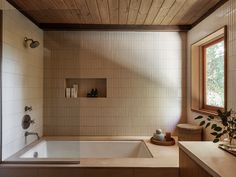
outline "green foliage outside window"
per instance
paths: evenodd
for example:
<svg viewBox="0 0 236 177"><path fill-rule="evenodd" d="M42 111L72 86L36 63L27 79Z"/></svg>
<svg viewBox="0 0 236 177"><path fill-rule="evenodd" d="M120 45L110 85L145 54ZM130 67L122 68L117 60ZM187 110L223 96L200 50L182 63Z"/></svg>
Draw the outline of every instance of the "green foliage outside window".
<svg viewBox="0 0 236 177"><path fill-rule="evenodd" d="M206 104L210 106L223 107L224 107L224 41L220 41L222 42L217 43L206 48Z"/></svg>

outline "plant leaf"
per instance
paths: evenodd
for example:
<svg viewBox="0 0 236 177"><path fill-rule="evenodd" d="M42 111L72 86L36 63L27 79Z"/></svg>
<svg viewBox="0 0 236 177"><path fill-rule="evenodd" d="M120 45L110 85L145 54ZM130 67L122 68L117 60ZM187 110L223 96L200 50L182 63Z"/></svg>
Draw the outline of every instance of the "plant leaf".
<svg viewBox="0 0 236 177"><path fill-rule="evenodd" d="M215 143L219 142L219 139L217 138L216 137L213 141L213 143Z"/></svg>
<svg viewBox="0 0 236 177"><path fill-rule="evenodd" d="M210 127L210 124L212 123L208 122L205 127L206 129L209 125Z"/></svg>
<svg viewBox="0 0 236 177"><path fill-rule="evenodd" d="M214 138L219 138L224 134L221 133L219 134Z"/></svg>
<svg viewBox="0 0 236 177"><path fill-rule="evenodd" d="M219 134L216 132L212 132L211 135L216 136Z"/></svg>
<svg viewBox="0 0 236 177"><path fill-rule="evenodd" d="M218 132L222 130L222 128L220 127L215 127L214 130Z"/></svg>
<svg viewBox="0 0 236 177"><path fill-rule="evenodd" d="M222 121L222 123L224 126L228 126L228 124L227 120L223 120L225 121Z"/></svg>
<svg viewBox="0 0 236 177"><path fill-rule="evenodd" d="M200 126L203 126L205 123L205 121L201 121L200 124Z"/></svg>
<svg viewBox="0 0 236 177"><path fill-rule="evenodd" d="M223 134L227 133L227 130L225 130L222 132Z"/></svg>
<svg viewBox="0 0 236 177"><path fill-rule="evenodd" d="M211 119L214 119L214 116L212 115L207 116Z"/></svg>
<svg viewBox="0 0 236 177"><path fill-rule="evenodd" d="M204 116L199 116L195 118L195 120L200 119L204 118L202 117Z"/></svg>
<svg viewBox="0 0 236 177"><path fill-rule="evenodd" d="M217 126L217 124L213 124L211 127L211 129L215 129Z"/></svg>
<svg viewBox="0 0 236 177"><path fill-rule="evenodd" d="M229 117L231 116L232 108L231 110L227 112L226 110L226 116Z"/></svg>
<svg viewBox="0 0 236 177"><path fill-rule="evenodd" d="M219 109L217 110L218 116L221 116L222 115L222 111Z"/></svg>

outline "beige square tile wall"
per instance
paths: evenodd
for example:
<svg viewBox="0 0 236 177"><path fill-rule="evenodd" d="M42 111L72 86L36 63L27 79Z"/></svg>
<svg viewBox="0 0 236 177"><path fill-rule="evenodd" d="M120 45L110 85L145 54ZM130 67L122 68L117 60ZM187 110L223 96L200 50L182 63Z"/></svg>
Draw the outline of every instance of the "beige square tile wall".
<svg viewBox="0 0 236 177"><path fill-rule="evenodd" d="M3 13L3 49L2 72L2 114L2 145L3 159L4 159L23 148L27 144L35 140L35 137L29 137L27 143L25 143L24 131L21 126L21 122L24 115L24 106L28 105L33 107L33 111L30 114L36 123L29 128L29 131L34 131L42 135L43 99L43 31L38 28L18 11L15 9L8 3L4 0L2 1ZM42 44L37 48L33 49L24 47L23 42L25 36L38 40Z"/></svg>
<svg viewBox="0 0 236 177"><path fill-rule="evenodd" d="M89 32L69 31L50 31L45 32L44 81L44 135L151 135L158 127L166 131L173 131L178 122L186 120L186 33L170 32L99 32L93 31ZM107 98L91 98L65 99L64 95L65 91L65 78L107 78Z"/></svg>
<svg viewBox="0 0 236 177"><path fill-rule="evenodd" d="M227 88L228 95L227 100L228 98L228 109L232 109L236 111L236 55L236 1L234 0L229 0L229 1L217 10L207 18L191 30L188 33L188 82L188 118L188 122L193 123L198 123L194 121L194 117L195 117L200 114L199 113L195 113L191 111L191 107L190 101L191 103L190 90L190 76L191 78L190 71L190 50L191 44L192 44L201 39L209 34L226 25L227 25L228 29L228 62L227 60L228 68L228 90ZM209 132L205 133L205 139L212 139L212 136L211 136Z"/></svg>

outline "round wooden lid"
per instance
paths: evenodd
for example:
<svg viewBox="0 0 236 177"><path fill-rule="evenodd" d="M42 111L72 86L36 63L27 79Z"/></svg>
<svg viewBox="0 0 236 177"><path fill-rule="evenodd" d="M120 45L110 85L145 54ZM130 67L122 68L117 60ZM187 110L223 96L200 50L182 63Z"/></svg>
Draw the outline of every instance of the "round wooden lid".
<svg viewBox="0 0 236 177"><path fill-rule="evenodd" d="M203 128L201 126L190 124L178 124L177 127L181 129L192 130L200 130Z"/></svg>

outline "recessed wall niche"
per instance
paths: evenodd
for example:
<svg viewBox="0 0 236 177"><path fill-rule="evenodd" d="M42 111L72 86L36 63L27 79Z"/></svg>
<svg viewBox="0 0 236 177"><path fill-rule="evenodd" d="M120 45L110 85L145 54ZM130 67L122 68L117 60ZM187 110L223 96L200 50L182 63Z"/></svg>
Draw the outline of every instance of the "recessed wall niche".
<svg viewBox="0 0 236 177"><path fill-rule="evenodd" d="M65 81L65 97L67 97L66 94L66 89L69 88L74 88L74 85L78 85L78 90L77 97L85 97L92 98L103 97L103 98L107 97L107 79L105 78L66 78ZM97 90L97 95L93 95L92 93ZM72 95L72 93L71 95L71 98L75 98ZM71 93L72 92L70 89Z"/></svg>

